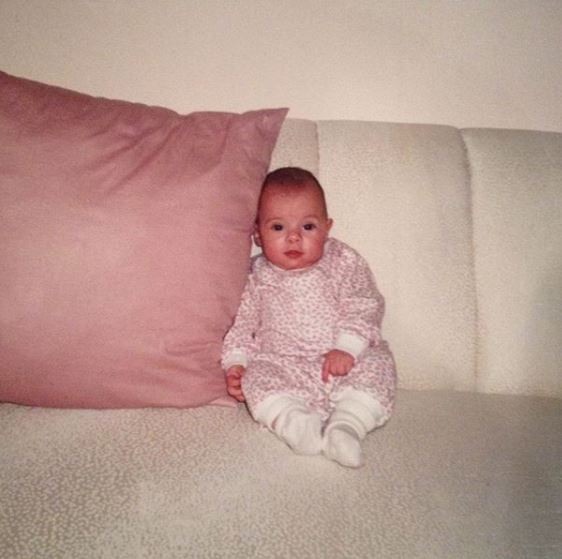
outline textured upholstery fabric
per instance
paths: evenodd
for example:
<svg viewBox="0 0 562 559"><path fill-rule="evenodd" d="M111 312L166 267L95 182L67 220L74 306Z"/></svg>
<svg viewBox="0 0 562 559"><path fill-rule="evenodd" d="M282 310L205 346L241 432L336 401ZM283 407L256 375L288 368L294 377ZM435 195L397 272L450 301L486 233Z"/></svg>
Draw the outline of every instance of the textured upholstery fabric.
<svg viewBox="0 0 562 559"><path fill-rule="evenodd" d="M519 558L560 559L562 548L562 533L560 529L562 441L562 404L561 400L432 391L399 393L397 414L384 429L368 436L365 442L366 467L352 472L320 457L297 456L267 431L259 430L245 411L211 407L183 410L143 410L105 411L33 409L7 405L0 407L0 556L12 559L58 558L63 559L218 558L382 558L466 559Z"/></svg>
<svg viewBox="0 0 562 559"><path fill-rule="evenodd" d="M272 155L271 168L274 169L283 166L295 166L304 168L309 170L315 174L319 172L319 159L317 135L317 127L316 123L312 121L292 119L288 119L284 121Z"/></svg>
<svg viewBox="0 0 562 559"><path fill-rule="evenodd" d="M471 166L474 212L475 266L478 292L479 334L478 389L485 392L529 393L562 396L562 134L522 131L490 130L464 130L464 134Z"/></svg>

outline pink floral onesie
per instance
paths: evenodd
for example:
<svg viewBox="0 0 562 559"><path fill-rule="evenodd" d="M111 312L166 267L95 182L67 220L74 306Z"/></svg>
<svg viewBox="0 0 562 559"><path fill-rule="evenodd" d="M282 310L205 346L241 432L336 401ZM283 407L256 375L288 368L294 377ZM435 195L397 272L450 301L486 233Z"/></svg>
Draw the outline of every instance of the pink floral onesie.
<svg viewBox="0 0 562 559"><path fill-rule="evenodd" d="M317 411L326 419L330 414L339 394L349 387L367 393L380 403L385 413L379 424L385 423L392 411L396 385L396 373L393 357L386 342L381 338L381 323L384 312L384 300L378 291L372 274L366 261L354 250L339 240L329 238L326 242L323 256L316 264L306 269L285 271L272 265L261 254L255 258L234 324L225 338L223 352L223 366L225 370L234 365L242 365L247 368L242 380L242 389L251 414L269 396L277 394L289 394L303 399L311 410ZM330 377L329 383L323 382L321 376L323 355L333 349L341 349L355 356L355 364L346 376Z"/></svg>

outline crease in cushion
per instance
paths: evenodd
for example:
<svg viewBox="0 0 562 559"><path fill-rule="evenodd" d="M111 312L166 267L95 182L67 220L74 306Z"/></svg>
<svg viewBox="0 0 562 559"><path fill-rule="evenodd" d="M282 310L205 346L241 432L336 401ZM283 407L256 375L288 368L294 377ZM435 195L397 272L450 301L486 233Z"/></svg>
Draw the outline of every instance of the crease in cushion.
<svg viewBox="0 0 562 559"><path fill-rule="evenodd" d="M261 183L267 171L274 146L287 109L267 109L240 114L207 112L180 115L168 109L93 97L0 73L0 376L0 400L38 406L108 408L163 406L187 407L226 401L225 383L219 360L222 339L236 312L249 264L250 240Z"/></svg>

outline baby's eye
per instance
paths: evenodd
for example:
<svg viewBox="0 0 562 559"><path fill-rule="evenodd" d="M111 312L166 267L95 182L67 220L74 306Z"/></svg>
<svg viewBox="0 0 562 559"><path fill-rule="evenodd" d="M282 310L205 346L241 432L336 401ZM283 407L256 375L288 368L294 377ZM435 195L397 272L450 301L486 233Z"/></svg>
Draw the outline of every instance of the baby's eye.
<svg viewBox="0 0 562 559"><path fill-rule="evenodd" d="M280 224L273 224L272 226L272 230L277 231L281 231L283 230L283 226Z"/></svg>
<svg viewBox="0 0 562 559"><path fill-rule="evenodd" d="M306 231L310 231L315 229L316 228L316 224L310 223L308 223L303 226Z"/></svg>

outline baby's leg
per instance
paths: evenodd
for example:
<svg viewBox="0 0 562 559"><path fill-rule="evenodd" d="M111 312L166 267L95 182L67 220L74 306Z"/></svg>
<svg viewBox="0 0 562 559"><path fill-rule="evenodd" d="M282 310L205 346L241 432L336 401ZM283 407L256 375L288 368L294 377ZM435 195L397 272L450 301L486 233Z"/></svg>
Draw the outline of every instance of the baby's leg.
<svg viewBox="0 0 562 559"><path fill-rule="evenodd" d="M281 439L298 454L311 455L320 454L323 445L322 436L322 419L319 413L310 410L303 400L289 394L271 395L259 404L255 410L254 419L264 425Z"/></svg>
<svg viewBox="0 0 562 559"><path fill-rule="evenodd" d="M363 462L361 447L361 442L368 432L383 425L392 414L396 384L396 375L394 361L392 355L385 345L379 348L370 348L360 359L347 376L334 379L334 387L331 398L334 407L324 434L324 452L326 456L345 466L358 468Z"/></svg>
<svg viewBox="0 0 562 559"><path fill-rule="evenodd" d="M308 402L310 398L303 372L299 369L295 368L293 363L282 360L278 363L268 359L259 359L252 362L243 378L242 385L248 408L253 418L259 423L265 426L285 442L297 453L311 455L320 453L322 449L322 418L320 414L312 410Z"/></svg>
<svg viewBox="0 0 562 559"><path fill-rule="evenodd" d="M363 465L361 442L370 431L384 422L386 414L382 405L369 394L352 388L347 388L336 396L333 400L335 406L325 429L323 443L323 451L326 456L344 466L357 468Z"/></svg>

